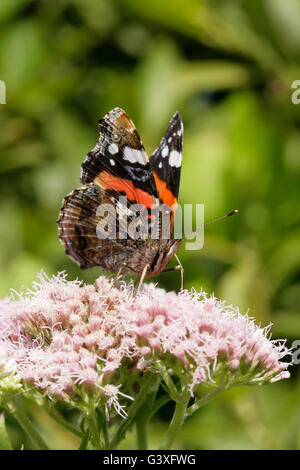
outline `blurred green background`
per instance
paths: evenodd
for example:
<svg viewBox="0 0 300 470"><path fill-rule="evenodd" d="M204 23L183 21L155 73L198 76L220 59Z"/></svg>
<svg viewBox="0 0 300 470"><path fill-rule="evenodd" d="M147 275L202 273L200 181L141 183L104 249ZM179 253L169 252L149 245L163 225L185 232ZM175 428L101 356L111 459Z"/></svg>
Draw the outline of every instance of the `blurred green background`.
<svg viewBox="0 0 300 470"><path fill-rule="evenodd" d="M175 0L171 2L155 0L65 0L49 1L11 0L0 3L0 79L5 81L7 89L6 104L0 104L0 296L8 295L10 287L18 290L23 285L28 286L42 268L51 275L66 268L70 275L91 283L99 274L99 269L81 271L65 254L58 240L56 222L62 198L79 184L80 163L98 139L97 120L116 105L124 108L134 121L149 154L156 148L175 109L181 113L185 127L180 203L204 203L206 221L238 208L239 215L206 228L204 248L200 251L185 251L183 244L178 254L185 268L187 287L203 288L253 315L263 326L273 321L273 338L288 338L288 345L300 337L300 226L299 222L300 142L300 107L291 103L292 82L300 78L300 4L298 0ZM289 381L259 388L239 388L227 392L199 412L187 422L176 440L177 449L300 449L300 377L296 365ZM76 448L79 441L59 429L40 410L30 405L30 413L52 449ZM170 417L170 409L166 406L150 425L150 448L156 448ZM159 285L171 290L179 287L179 273L171 273L158 278ZM11 417L8 417L9 431L15 446L21 446L23 436ZM129 436L122 447L135 448L133 436Z"/></svg>

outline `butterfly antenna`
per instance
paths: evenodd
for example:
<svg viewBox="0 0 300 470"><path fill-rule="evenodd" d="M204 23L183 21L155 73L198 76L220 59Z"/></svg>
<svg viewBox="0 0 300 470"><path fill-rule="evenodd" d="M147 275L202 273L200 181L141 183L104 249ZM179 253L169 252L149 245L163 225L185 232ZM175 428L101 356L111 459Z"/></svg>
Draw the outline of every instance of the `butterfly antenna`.
<svg viewBox="0 0 300 470"><path fill-rule="evenodd" d="M196 232L203 227L205 227L209 225L219 221L236 214L238 213L238 210L234 210L229 213L225 215L213 220L203 224L197 227L197 228ZM189 239L189 235L195 235L195 232L190 232L192 233L188 235L184 235L184 239L185 238Z"/></svg>
<svg viewBox="0 0 300 470"><path fill-rule="evenodd" d="M214 223L222 220L233 215L237 214L240 211L236 210L234 210L229 213L225 215L211 221L204 224L203 225L203 226L207 226Z"/></svg>

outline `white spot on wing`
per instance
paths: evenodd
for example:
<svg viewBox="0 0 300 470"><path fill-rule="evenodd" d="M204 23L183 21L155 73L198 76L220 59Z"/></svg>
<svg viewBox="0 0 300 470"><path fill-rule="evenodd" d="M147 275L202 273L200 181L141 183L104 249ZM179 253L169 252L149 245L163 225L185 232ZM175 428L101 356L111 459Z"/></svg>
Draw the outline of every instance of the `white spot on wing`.
<svg viewBox="0 0 300 470"><path fill-rule="evenodd" d="M118 153L119 149L118 145L114 143L111 143L108 148L108 151L113 155L117 153Z"/></svg>
<svg viewBox="0 0 300 470"><path fill-rule="evenodd" d="M172 150L169 155L169 164L170 166L179 168L181 166L182 158L182 154L179 152L175 150Z"/></svg>
<svg viewBox="0 0 300 470"><path fill-rule="evenodd" d="M126 146L124 149L124 159L129 161L131 163L138 163L142 165L146 165L147 164L147 160L143 151L131 148L131 147Z"/></svg>
<svg viewBox="0 0 300 470"><path fill-rule="evenodd" d="M159 168L162 168L162 163L161 161L158 165Z"/></svg>
<svg viewBox="0 0 300 470"><path fill-rule="evenodd" d="M168 156L169 152L169 148L167 144L165 147L164 146L161 152L162 157L164 157L164 158Z"/></svg>
<svg viewBox="0 0 300 470"><path fill-rule="evenodd" d="M115 161L112 159L110 159L110 164L113 166L115 166Z"/></svg>

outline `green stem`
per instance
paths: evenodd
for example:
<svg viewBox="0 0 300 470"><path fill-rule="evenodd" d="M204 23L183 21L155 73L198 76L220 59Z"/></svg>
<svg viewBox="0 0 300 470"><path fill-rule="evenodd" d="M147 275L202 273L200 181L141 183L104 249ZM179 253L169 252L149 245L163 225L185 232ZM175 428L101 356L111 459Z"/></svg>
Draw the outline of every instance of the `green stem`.
<svg viewBox="0 0 300 470"><path fill-rule="evenodd" d="M226 387L220 386L200 399L198 400L186 410L186 417L191 415L195 412L200 408L209 402L213 399L223 391L224 391Z"/></svg>
<svg viewBox="0 0 300 470"><path fill-rule="evenodd" d="M147 450L148 446L147 437L147 429L148 419L140 419L142 420L137 420L136 426L137 440L137 446L138 450Z"/></svg>
<svg viewBox="0 0 300 470"><path fill-rule="evenodd" d="M174 401L178 401L180 398L180 394L177 389L173 381L170 376L166 367L162 364L158 362L156 365L158 369L159 369L163 379L168 389L168 392L171 397Z"/></svg>
<svg viewBox="0 0 300 470"><path fill-rule="evenodd" d="M183 392L180 398L176 403L175 411L171 422L166 434L165 435L160 447L160 450L169 450L171 449L175 439L183 424L185 419L187 406L190 398L190 394L188 390Z"/></svg>
<svg viewBox="0 0 300 470"><path fill-rule="evenodd" d="M136 426L137 448L140 450L148 450L147 427L154 410L154 406L158 390L160 379L156 378L157 386L152 388L155 390L151 393L149 395L142 405L138 413L136 422Z"/></svg>
<svg viewBox="0 0 300 470"><path fill-rule="evenodd" d="M25 432L30 438L34 444L37 449L42 450L49 450L49 448L48 447L44 441L35 429L27 416L24 412L21 405L15 399L13 410L13 414L16 419Z"/></svg>
<svg viewBox="0 0 300 470"><path fill-rule="evenodd" d="M96 415L94 411L91 414L86 417L86 420L88 427L92 444L96 450L100 450L102 449L100 441L100 435L99 428Z"/></svg>
<svg viewBox="0 0 300 470"><path fill-rule="evenodd" d="M133 402L130 406L128 410L128 414L126 420L122 423L112 439L110 445L110 449L116 448L119 443L125 436L126 432L133 422L138 412L151 388L153 386L153 382L157 381L157 376L151 373L149 373L144 382L139 393ZM158 387L158 381L157 384Z"/></svg>
<svg viewBox="0 0 300 470"><path fill-rule="evenodd" d="M103 406L101 411L102 421L102 430L104 441L104 443L105 449L109 449L109 438L107 424L105 412L105 410Z"/></svg>

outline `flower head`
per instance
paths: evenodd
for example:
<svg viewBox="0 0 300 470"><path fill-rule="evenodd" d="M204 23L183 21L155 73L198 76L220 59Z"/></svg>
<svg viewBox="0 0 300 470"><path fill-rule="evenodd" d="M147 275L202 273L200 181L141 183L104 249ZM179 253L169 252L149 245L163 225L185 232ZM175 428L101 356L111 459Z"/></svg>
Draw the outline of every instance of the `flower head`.
<svg viewBox="0 0 300 470"><path fill-rule="evenodd" d="M83 285L78 281L68 281L64 272L50 279L41 272L38 283L34 283L32 289L22 293L16 298L0 300L0 375L7 373L6 368L19 377L25 392L34 388L43 398L58 399L81 409L91 409L103 403L107 410L112 406L122 416L126 415L125 406L120 404L120 399L129 404L130 395L134 395L132 384L141 381L146 371L161 375L167 383L167 376L177 375L183 388L189 388L191 395L197 394L202 383L218 384L221 380L226 388L233 384L261 384L288 377L287 367L289 363L281 360L289 353L284 341L270 340L270 327L260 328L253 319L213 297L209 297L203 292L187 291L167 293L151 284L145 284L141 292L135 297L133 285L122 282L117 289L113 280L102 276L92 285ZM5 359L1 364L1 353Z"/></svg>

